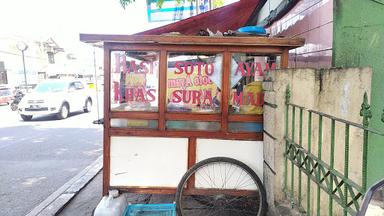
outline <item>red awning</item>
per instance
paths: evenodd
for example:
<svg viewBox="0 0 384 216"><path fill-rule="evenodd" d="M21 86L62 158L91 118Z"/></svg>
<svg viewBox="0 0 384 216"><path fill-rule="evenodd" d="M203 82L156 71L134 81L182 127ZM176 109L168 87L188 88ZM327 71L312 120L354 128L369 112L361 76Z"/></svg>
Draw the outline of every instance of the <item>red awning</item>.
<svg viewBox="0 0 384 216"><path fill-rule="evenodd" d="M241 27L245 26L247 22L253 14L253 13L257 8L258 4L263 0L241 0L241 1L213 10L170 24L135 34L138 35L159 35L164 33L175 32L179 32L185 35L197 35L200 30L205 30L208 28L214 32L218 31L223 32L230 30L236 30Z"/></svg>

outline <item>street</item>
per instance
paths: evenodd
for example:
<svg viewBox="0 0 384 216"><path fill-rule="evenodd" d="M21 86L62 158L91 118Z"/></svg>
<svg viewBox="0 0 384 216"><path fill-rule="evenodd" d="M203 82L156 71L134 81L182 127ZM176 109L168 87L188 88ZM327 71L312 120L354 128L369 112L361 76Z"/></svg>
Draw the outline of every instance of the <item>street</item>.
<svg viewBox="0 0 384 216"><path fill-rule="evenodd" d="M102 125L95 125L91 123L98 118L95 103L94 103L92 113L87 113L79 112L73 113L66 119L62 120L58 120L53 116L49 116L35 117L29 122L22 121L17 112L11 111L10 107L6 105L0 105L0 204L0 216L24 216L36 206L64 184L99 157L102 153Z"/></svg>

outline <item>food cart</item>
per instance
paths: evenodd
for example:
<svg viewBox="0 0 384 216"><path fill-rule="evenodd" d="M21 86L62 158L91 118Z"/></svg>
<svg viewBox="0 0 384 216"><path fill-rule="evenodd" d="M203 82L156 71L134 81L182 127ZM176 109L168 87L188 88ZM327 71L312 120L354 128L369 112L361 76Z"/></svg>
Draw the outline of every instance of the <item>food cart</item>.
<svg viewBox="0 0 384 216"><path fill-rule="evenodd" d="M189 169L199 162L212 158L222 157L234 159L249 167L259 179L263 180L263 107L264 101L262 89L263 74L268 70L288 67L289 50L303 45L303 41L299 39L256 37L213 37L191 36L148 36L100 35L80 34L81 41L89 43L102 43L104 50L104 154L103 195L107 195L109 190L116 189L121 193L127 192L141 194L175 194L178 184L179 190L186 189L208 188L209 183L198 183L199 177L193 173L183 179L184 183L179 184L183 176ZM228 188L227 184L221 188Z"/></svg>

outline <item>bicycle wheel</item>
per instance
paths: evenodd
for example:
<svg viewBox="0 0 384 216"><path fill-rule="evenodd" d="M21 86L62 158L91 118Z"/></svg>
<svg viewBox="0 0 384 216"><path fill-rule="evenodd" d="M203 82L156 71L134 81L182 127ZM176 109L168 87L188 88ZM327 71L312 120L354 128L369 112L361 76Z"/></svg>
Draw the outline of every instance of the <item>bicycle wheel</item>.
<svg viewBox="0 0 384 216"><path fill-rule="evenodd" d="M253 170L243 163L235 159L223 157L214 157L199 162L189 169L182 178L177 188L176 195L176 207L178 216L194 216L198 215L211 216L235 216L239 215L250 216L264 216L267 208L265 189L257 175Z"/></svg>

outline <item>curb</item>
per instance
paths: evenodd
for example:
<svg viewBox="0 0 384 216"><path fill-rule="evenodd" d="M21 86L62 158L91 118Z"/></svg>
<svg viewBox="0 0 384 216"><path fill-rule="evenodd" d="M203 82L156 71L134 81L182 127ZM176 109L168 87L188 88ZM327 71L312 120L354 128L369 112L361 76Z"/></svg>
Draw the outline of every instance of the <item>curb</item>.
<svg viewBox="0 0 384 216"><path fill-rule="evenodd" d="M53 193L33 209L25 216L53 216L60 212L80 191L82 189L100 172L103 166L103 156L101 156L74 177Z"/></svg>

